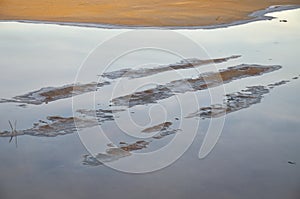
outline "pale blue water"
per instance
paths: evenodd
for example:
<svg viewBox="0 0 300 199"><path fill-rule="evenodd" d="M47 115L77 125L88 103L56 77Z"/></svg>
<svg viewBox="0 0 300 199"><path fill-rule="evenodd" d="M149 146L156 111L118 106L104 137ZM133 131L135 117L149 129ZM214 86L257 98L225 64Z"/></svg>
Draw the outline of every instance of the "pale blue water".
<svg viewBox="0 0 300 199"><path fill-rule="evenodd" d="M198 153L209 121L201 121L201 127L192 145L180 159L168 167L152 173L137 175L121 173L104 166L93 167L82 164L83 155L88 154L76 133L52 138L31 136L19 136L17 149L13 143L9 143L9 138L0 138L0 199L29 198L154 198L276 198L296 199L300 197L300 137L299 80L293 80L287 84L273 89L263 99L261 103L228 115L219 141L211 153L203 160L198 159ZM0 98L9 98L48 86L60 86L74 82L79 67L90 51L100 43L128 30L104 29L10 22L0 22L0 63L1 69ZM234 92L252 85L265 85L283 80L290 80L300 74L299 60L300 30L300 9L269 14L278 18L225 28L206 30L176 30L204 48L207 54L190 49L189 56L205 59L209 56L215 58L242 54L241 58L216 65L217 69L244 63L251 63L267 65L282 65L282 69L265 75L241 79L225 85L226 93ZM18 120L17 129L29 128L40 119L44 120L48 115L73 116L71 99L65 99L42 105L28 105L25 109L13 103L0 103L0 131L9 130L8 120ZM143 63L148 59L152 62L164 64L173 63L181 59L169 54L157 54L141 52L118 61L111 68L124 68ZM137 109L133 119L140 125L146 125L149 118ZM157 143L145 150L154 150L168 142L168 138ZM177 77L171 72L165 76L156 78L164 82ZM198 92L199 96L207 106L207 92ZM178 113L176 103L169 116L173 118ZM103 128L116 131L112 123L107 122ZM171 106L175 98L170 98L163 102ZM124 137L111 137L117 141L130 138L120 135ZM107 93L111 87L108 87L99 92ZM113 45L111 51L106 51L107 55L116 50ZM185 75L191 75L192 71L184 71ZM286 23L278 21L285 18ZM296 163L292 165L287 162L292 161Z"/></svg>

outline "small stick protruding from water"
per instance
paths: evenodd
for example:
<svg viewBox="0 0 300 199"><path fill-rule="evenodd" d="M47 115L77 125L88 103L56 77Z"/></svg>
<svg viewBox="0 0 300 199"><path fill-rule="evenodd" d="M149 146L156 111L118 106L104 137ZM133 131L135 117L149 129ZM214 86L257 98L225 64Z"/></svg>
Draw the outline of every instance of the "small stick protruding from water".
<svg viewBox="0 0 300 199"><path fill-rule="evenodd" d="M12 134L10 139L9 142L10 144L13 138L14 137L15 137L15 141L16 149L18 145L17 144L17 133L16 129L17 121L15 120L14 124L14 128L13 126L10 120L8 121L12 132L10 133Z"/></svg>

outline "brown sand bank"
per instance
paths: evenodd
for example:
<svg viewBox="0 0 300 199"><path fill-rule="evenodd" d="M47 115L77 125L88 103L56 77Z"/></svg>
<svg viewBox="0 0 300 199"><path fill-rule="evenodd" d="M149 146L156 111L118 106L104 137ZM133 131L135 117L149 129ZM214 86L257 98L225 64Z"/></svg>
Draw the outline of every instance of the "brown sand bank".
<svg viewBox="0 0 300 199"><path fill-rule="evenodd" d="M185 0L124 0L120 1L110 0L0 0L0 20L36 20L62 22L81 22L107 24L137 26L197 26L214 25L228 23L240 20L249 19L248 15L255 11L264 9L272 5L281 5L300 4L300 0L246 0L242 1L236 0Z"/></svg>

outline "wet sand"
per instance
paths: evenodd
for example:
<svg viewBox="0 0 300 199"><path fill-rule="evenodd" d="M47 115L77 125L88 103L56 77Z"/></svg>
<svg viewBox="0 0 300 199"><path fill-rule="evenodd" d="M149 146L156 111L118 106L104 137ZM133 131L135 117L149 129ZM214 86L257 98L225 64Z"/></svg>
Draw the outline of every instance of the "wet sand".
<svg viewBox="0 0 300 199"><path fill-rule="evenodd" d="M242 1L234 0L225 1L219 0L191 0L187 1L177 0L155 0L151 1L141 0L128 0L120 1L98 0L32 0L28 1L24 0L2 0L0 3L0 20L28 20L41 21L64 22L79 22L117 25L134 26L154 26L158 27L169 26L177 27L184 26L202 26L224 24L242 20L251 19L249 15L255 11L264 9L273 5L300 5L299 0L288 0L284 1L274 0L264 0L266 1L252 0Z"/></svg>

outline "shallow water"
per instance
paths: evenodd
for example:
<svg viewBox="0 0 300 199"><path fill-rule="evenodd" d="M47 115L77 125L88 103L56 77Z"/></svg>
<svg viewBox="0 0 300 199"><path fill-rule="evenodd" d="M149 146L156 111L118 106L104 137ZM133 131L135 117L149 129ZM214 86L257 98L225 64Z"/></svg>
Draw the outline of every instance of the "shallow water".
<svg viewBox="0 0 300 199"><path fill-rule="evenodd" d="M87 93L73 97L76 105L85 111L75 112L75 117L88 117L95 114L89 104L89 97L95 94L96 109L103 110L114 108L117 126L106 111L98 112L101 126L107 133L113 143L126 142L118 145L131 153L137 149L136 145L129 150L127 146L137 141L131 136L139 136L143 140L151 140L150 144L135 153L155 151L171 141L177 133L183 136L194 130L195 122L200 125L193 143L184 155L168 167L151 173L136 175L119 172L102 165L91 157L81 142L74 128L73 124L64 126L68 131L58 131L60 135L52 132L54 137L46 137L41 130L33 130L39 136L21 135L17 137L17 148L14 143L15 137L9 144L10 136L0 137L0 180L0 198L81 198L86 197L117 198L151 198L155 197L178 198L300 198L300 176L300 149L299 94L300 82L297 78L300 74L298 59L300 39L300 9L268 14L277 18L270 20L211 30L176 30L202 47L201 53L193 46L185 53L186 58L196 58L202 60L240 55L241 57L224 62L200 67L201 71L208 72L242 64L250 64L274 66L281 65L280 69L261 75L236 79L224 85L225 94L234 94L250 86L263 86L270 89L259 96L258 100L245 100L246 106L240 106L227 114L222 134L212 152L204 159L198 159L199 149L204 139L210 120L200 120L200 116L186 117L198 111L191 98L195 96L201 103L198 108L212 106L207 90L182 93L177 92L175 96L130 108L125 106L115 107L109 103L111 91L115 85L122 85L116 97L129 95L136 86L150 80L161 85L183 78L196 78L198 74L194 69L186 69L178 71L169 71L135 79L122 79L100 88L96 93ZM0 98L8 99L47 87L60 87L74 83L79 68L86 57L98 44L127 31L123 28L118 30L9 22L1 22L0 41L1 88ZM0 104L1 113L0 132L10 131L8 120L17 121L16 130L20 131L33 128L34 123L43 126L49 116L73 117L72 98L66 97L44 104L32 104L9 102ZM145 49L120 58L110 66L108 72L134 67L141 68L153 68L180 62L182 58L166 52ZM91 72L81 76L81 83L90 83L98 80L100 73ZM165 119L168 125L161 125L163 139L154 139L151 129L156 129ZM83 129L83 133L91 133L98 130L95 126ZM108 56L118 50L115 45L102 56ZM158 85L147 84L137 89L145 90L153 88ZM287 84L275 86L269 85L288 79ZM128 125L128 113L137 126ZM121 131L130 131L133 135L125 135ZM166 115L162 114L161 106L167 110ZM121 155L119 161L130 159ZM182 105L178 105L178 98ZM175 87L182 89L186 87Z"/></svg>

